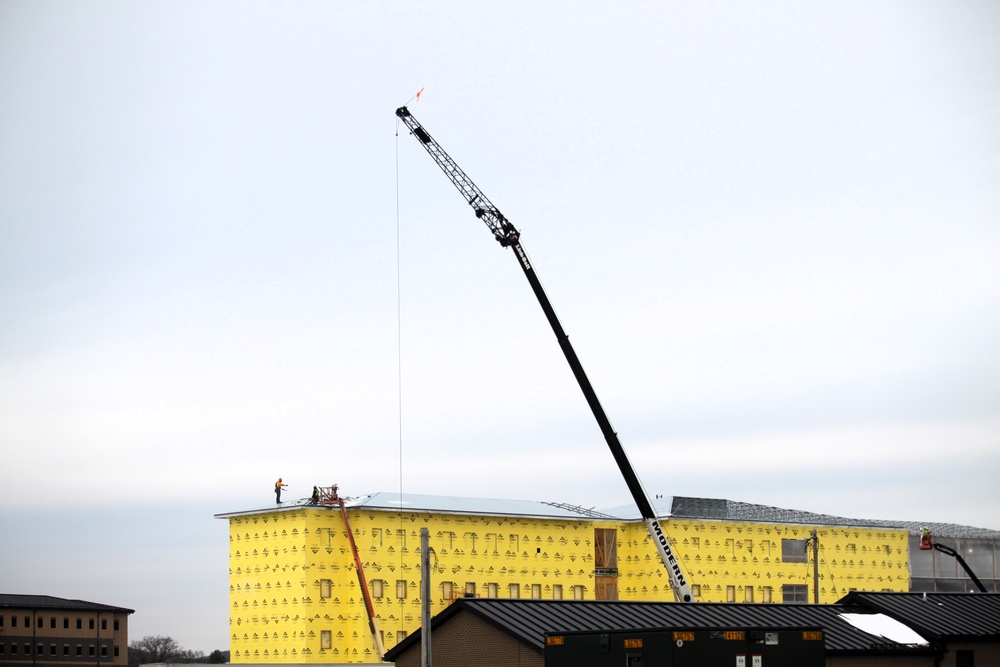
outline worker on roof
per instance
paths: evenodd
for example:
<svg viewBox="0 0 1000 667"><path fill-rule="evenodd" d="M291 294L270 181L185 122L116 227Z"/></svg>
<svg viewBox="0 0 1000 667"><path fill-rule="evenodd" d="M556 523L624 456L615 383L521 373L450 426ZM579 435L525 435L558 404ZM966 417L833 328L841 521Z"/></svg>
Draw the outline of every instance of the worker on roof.
<svg viewBox="0 0 1000 667"><path fill-rule="evenodd" d="M281 493L282 487L287 487L287 485L282 482L282 478L279 477L275 485L276 503L281 503Z"/></svg>

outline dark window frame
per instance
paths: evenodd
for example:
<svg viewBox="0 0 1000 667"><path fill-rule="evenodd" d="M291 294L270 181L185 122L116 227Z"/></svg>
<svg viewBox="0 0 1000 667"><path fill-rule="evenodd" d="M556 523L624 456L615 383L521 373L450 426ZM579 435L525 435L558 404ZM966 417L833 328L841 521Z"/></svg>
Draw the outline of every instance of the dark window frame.
<svg viewBox="0 0 1000 667"><path fill-rule="evenodd" d="M782 604L808 604L808 585L804 584L782 584Z"/></svg>
<svg viewBox="0 0 1000 667"><path fill-rule="evenodd" d="M807 539L787 539L783 538L781 545L783 563L808 563Z"/></svg>

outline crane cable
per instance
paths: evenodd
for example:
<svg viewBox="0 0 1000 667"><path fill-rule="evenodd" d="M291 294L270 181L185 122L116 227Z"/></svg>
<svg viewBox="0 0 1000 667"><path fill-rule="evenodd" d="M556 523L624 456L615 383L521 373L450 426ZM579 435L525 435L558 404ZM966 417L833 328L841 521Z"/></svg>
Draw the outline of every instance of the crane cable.
<svg viewBox="0 0 1000 667"><path fill-rule="evenodd" d="M399 524L397 535L402 535L404 530L403 517L403 421L402 386L401 299L400 204L399 187L400 183L399 174L399 130L400 120L396 118L395 139L395 164L396 252L396 308L397 330L397 380L398 466ZM400 607L399 621L400 627L404 620L404 598L397 595ZM403 573L403 549L397 549L398 559L398 572ZM399 627L397 631L403 628Z"/></svg>

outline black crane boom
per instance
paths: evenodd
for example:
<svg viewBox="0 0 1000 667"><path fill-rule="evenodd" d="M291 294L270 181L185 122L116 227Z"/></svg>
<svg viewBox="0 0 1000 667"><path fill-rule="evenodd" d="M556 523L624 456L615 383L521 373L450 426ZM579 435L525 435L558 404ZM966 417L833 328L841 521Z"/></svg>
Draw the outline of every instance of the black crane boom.
<svg viewBox="0 0 1000 667"><path fill-rule="evenodd" d="M506 218L404 106L396 110L396 114L448 177L473 209L478 217L483 220L501 246L512 249L551 327L631 493L669 575L671 586L678 600L685 602L694 601L692 591L646 494L578 358L545 292L529 258L520 243L520 233Z"/></svg>

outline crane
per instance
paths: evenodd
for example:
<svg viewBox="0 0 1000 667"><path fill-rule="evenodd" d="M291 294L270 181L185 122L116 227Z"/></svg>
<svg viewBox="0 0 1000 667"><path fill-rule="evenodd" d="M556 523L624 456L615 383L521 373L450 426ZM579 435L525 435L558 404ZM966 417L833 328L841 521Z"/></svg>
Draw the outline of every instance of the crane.
<svg viewBox="0 0 1000 667"><path fill-rule="evenodd" d="M684 602L694 602L694 596L686 577L650 502L585 372L583 367L546 294L531 262L520 241L520 233L417 120L413 116L407 107L403 105L394 112L459 191L478 217L484 222L501 246L511 248L547 319L621 472L668 574L672 590L677 600Z"/></svg>

